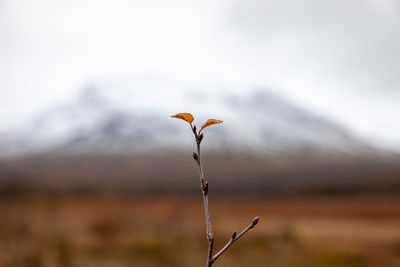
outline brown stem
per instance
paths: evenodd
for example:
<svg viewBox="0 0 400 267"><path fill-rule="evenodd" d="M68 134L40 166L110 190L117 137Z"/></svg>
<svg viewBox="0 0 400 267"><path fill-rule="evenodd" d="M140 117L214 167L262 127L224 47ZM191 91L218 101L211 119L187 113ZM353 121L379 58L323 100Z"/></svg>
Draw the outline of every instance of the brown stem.
<svg viewBox="0 0 400 267"><path fill-rule="evenodd" d="M212 257L212 262L215 262L230 246L237 240L250 230L258 223L259 219L259 217L256 217L249 226L244 229L241 233L237 235L236 232L233 233L231 238L228 242L217 254Z"/></svg>
<svg viewBox="0 0 400 267"><path fill-rule="evenodd" d="M197 162L199 174L200 179L204 205L206 221L207 231L208 247L207 262L206 267L208 267L212 266L213 260L212 261L213 247L214 239L208 205L208 183L205 179L204 177L204 173L201 161L201 155L200 144L202 139L202 135L199 136L196 131L196 128L192 128L194 134L196 139L197 149L197 154L194 153L193 156L196 162Z"/></svg>
<svg viewBox="0 0 400 267"><path fill-rule="evenodd" d="M203 138L203 134L198 134L196 130L196 126L191 126L196 140L197 148L197 153L193 153L193 157L197 164L199 173L204 205L206 221L207 230L208 248L207 260L206 267L211 267L214 262L237 240L255 226L259 222L259 217L256 217L249 226L244 229L241 233L237 235L236 232L233 233L231 238L225 246L217 253L213 257L213 251L214 239L210 217L208 205L208 181L206 181L204 177L204 173L201 161L200 146L201 142Z"/></svg>

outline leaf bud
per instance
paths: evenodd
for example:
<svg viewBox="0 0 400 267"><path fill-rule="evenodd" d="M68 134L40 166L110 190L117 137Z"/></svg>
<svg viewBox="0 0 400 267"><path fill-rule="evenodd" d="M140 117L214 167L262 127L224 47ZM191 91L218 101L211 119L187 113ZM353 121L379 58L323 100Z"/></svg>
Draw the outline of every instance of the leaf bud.
<svg viewBox="0 0 400 267"><path fill-rule="evenodd" d="M199 144L203 139L204 135L202 133L199 137Z"/></svg>
<svg viewBox="0 0 400 267"><path fill-rule="evenodd" d="M237 234L236 232L233 232L231 239L234 240L236 238Z"/></svg>
<svg viewBox="0 0 400 267"><path fill-rule="evenodd" d="M252 225L253 228L259 221L259 217L257 217L253 220Z"/></svg>

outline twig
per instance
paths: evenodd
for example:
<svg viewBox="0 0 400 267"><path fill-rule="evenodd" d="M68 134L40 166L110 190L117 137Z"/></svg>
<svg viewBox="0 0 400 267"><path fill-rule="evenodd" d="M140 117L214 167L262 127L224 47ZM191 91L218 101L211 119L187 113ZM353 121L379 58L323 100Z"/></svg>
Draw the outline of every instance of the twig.
<svg viewBox="0 0 400 267"><path fill-rule="evenodd" d="M219 252L212 257L212 262L215 262L230 246L237 240L250 230L258 223L259 219L259 217L256 217L249 226L242 231L238 236L236 232L233 232L233 233L230 240L228 242Z"/></svg>
<svg viewBox="0 0 400 267"><path fill-rule="evenodd" d="M212 266L213 260L212 261L213 247L214 239L210 217L210 215L208 205L208 183L205 179L201 161L200 144L203 138L203 134L199 135L198 135L196 131L196 127L195 125L192 129L196 139L197 149L197 153L193 153L193 157L197 163L198 167L199 174L202 192L205 212L207 231L208 247L207 262L206 266L208 267Z"/></svg>
<svg viewBox="0 0 400 267"><path fill-rule="evenodd" d="M242 231L238 236L236 232L233 233L231 238L228 242L218 253L213 256L213 251L214 239L208 205L208 192L209 186L208 182L205 178L203 169L201 161L200 146L204 136L201 132L205 128L211 125L216 124L222 123L221 120L210 119L205 122L201 127L200 131L197 132L196 126L193 126L192 121L193 123L194 117L189 113L179 113L170 117L181 119L188 122L190 125L195 137L197 148L197 153L193 152L193 157L197 164L200 180L203 198L207 230L208 247L207 260L206 267L211 267L214 262L237 240L256 225L259 221L259 217L256 217L249 226Z"/></svg>

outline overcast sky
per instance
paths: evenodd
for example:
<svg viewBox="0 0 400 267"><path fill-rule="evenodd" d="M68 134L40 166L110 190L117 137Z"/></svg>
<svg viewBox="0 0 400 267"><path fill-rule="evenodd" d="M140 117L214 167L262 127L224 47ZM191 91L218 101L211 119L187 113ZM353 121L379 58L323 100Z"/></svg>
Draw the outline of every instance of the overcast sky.
<svg viewBox="0 0 400 267"><path fill-rule="evenodd" d="M266 87L315 112L336 120L364 139L388 148L400 150L400 6L397 0L339 0L333 1L311 0L278 0L270 1L242 0L204 0L200 1L184 0L145 0L141 1L123 0L0 0L0 127L5 128L23 118L56 104L75 94L90 82L145 76L163 77L189 85L206 88L211 84L222 84L221 88L239 91L257 87Z"/></svg>

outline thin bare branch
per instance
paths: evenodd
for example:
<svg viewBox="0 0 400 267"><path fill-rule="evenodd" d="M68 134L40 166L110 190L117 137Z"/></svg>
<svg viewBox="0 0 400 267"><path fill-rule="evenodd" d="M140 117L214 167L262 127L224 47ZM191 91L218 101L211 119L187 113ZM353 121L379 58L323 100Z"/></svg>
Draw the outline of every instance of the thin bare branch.
<svg viewBox="0 0 400 267"><path fill-rule="evenodd" d="M216 254L212 257L212 262L215 262L230 246L237 240L254 227L259 221L259 217L256 217L249 226L244 229L241 233L237 235L236 232L233 233L231 238L225 246Z"/></svg>
<svg viewBox="0 0 400 267"><path fill-rule="evenodd" d="M214 239L208 205L208 189L209 187L208 182L205 178L201 160L200 145L202 141L204 136L201 132L204 128L214 124L221 123L222 121L213 119L209 119L201 128L198 133L196 126L192 124L193 116L189 113L179 113L171 117L182 119L190 123L190 126L194 134L196 142L197 148L197 153L194 151L192 155L197 164L201 186L202 191L205 214L207 230L208 248L207 260L206 267L211 267L214 262L237 240L256 225L259 221L259 217L256 217L248 227L238 234L235 231L232 235L231 238L228 242L218 253L213 256Z"/></svg>
<svg viewBox="0 0 400 267"><path fill-rule="evenodd" d="M205 179L204 177L204 173L201 161L201 155L200 144L203 138L203 137L202 133L200 136L197 134L195 126L192 129L195 136L197 147L197 153L193 153L193 157L195 160L198 166L198 168L200 180L202 192L205 212L207 231L207 237L209 245L208 246L208 251L207 262L206 266L209 267L211 266L213 261L212 262L213 247L214 239L208 205L208 183Z"/></svg>

